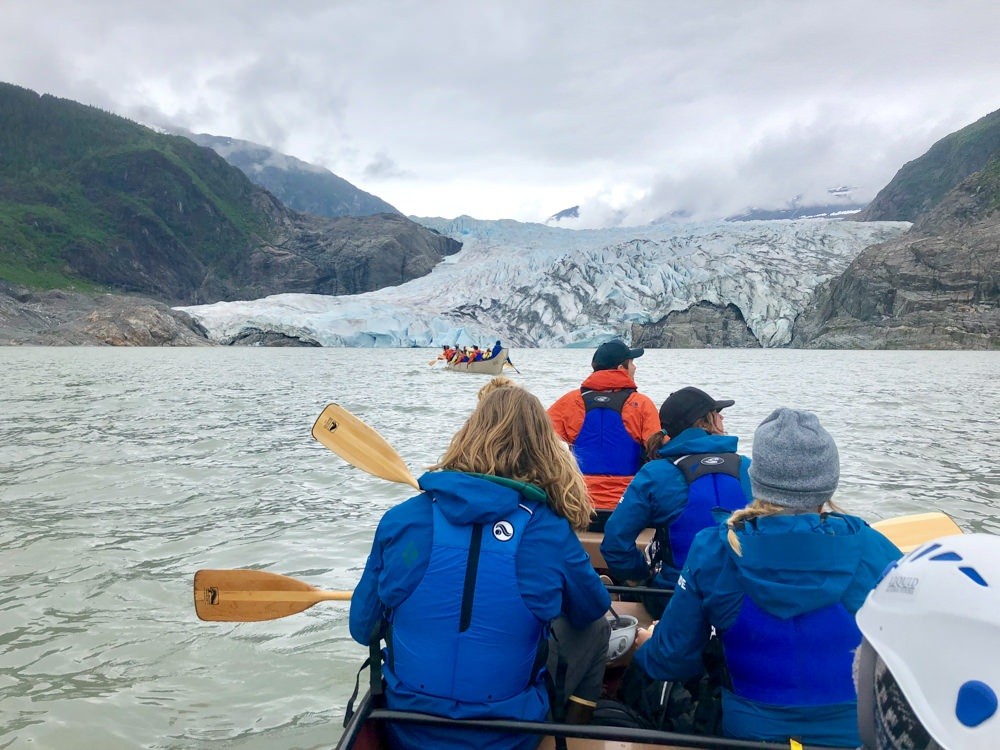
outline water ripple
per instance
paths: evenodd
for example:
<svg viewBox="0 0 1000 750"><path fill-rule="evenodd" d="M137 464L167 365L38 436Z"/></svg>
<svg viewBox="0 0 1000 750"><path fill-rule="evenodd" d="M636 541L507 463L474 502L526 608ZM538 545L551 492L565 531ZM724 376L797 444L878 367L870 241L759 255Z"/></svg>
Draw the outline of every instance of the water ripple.
<svg viewBox="0 0 1000 750"><path fill-rule="evenodd" d="M192 574L199 568L257 568L291 575L323 588L351 591L359 577L380 515L410 494L407 487L370 477L346 465L309 437L312 423L326 402L337 401L380 430L417 475L436 460L473 406L483 379L427 367L428 350L361 350L30 348L0 349L0 503L0 570L0 748L118 748L267 750L329 747L338 736L345 705L367 651L348 637L346 603L324 602L297 616L259 623L207 623L196 620L191 599ZM837 440L842 456L841 506L874 519L938 508L953 514L967 530L1000 531L1000 493L996 463L999 354L975 352L650 351L637 362L639 386L659 404L673 389L692 384L738 403L726 412L728 426L749 453L754 428L775 406L787 405L816 411ZM589 369L589 350L542 350L515 354L523 383L546 404L578 385Z"/></svg>

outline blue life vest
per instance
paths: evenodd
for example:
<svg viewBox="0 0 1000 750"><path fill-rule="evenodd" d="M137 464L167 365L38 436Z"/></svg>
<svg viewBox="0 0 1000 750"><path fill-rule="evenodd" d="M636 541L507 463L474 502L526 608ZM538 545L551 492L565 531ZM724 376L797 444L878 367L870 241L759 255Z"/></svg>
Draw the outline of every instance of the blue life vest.
<svg viewBox="0 0 1000 750"><path fill-rule="evenodd" d="M745 699L775 706L814 706L854 702L856 697L852 676L852 663L855 650L861 642L861 634L852 615L842 603L835 603L785 620L762 610L749 596L745 596L735 623L723 633L721 638L733 693Z"/></svg>
<svg viewBox="0 0 1000 750"><path fill-rule="evenodd" d="M730 512L743 508L749 501L740 482L741 457L734 453L718 454L692 454L673 459L673 464L683 473L688 485L688 496L683 512L668 526L657 530L656 537L659 544L657 559L678 571L683 568L694 537L701 530L718 524L713 514L713 509L720 508Z"/></svg>
<svg viewBox="0 0 1000 750"><path fill-rule="evenodd" d="M582 474L589 475L633 476L640 467L643 447L625 428L621 414L626 401L636 389L629 388L613 391L586 390L582 393L585 409L585 419L571 447Z"/></svg>
<svg viewBox="0 0 1000 750"><path fill-rule="evenodd" d="M408 598L390 613L390 631L387 637L388 662L385 666L411 691L467 703L505 700L522 692L540 678L535 658L546 635L546 624L529 611L519 592L515 563L517 550L536 504L523 500L514 515L485 524L455 525L446 520L437 503L433 504L433 540L429 563L424 577Z"/></svg>

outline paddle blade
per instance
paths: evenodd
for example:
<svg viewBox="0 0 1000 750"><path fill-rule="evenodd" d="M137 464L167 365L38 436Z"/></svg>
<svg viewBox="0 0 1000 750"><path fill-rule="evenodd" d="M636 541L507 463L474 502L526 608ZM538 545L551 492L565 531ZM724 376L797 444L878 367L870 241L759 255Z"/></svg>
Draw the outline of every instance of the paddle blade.
<svg viewBox="0 0 1000 750"><path fill-rule="evenodd" d="M906 553L926 542L941 537L963 534L962 530L950 516L941 512L928 512L895 517L870 524L894 543L902 552Z"/></svg>
<svg viewBox="0 0 1000 750"><path fill-rule="evenodd" d="M373 475L393 482L406 483L418 489L418 484L401 457L379 433L339 405L334 403L324 408L312 429L313 437L348 463Z"/></svg>
<svg viewBox="0 0 1000 750"><path fill-rule="evenodd" d="M194 602L197 616L202 620L234 622L271 620L298 613L309 608L318 602L331 600L346 601L351 600L351 592L322 591L294 578L264 571L252 570L213 570L203 569L196 572L194 579Z"/></svg>

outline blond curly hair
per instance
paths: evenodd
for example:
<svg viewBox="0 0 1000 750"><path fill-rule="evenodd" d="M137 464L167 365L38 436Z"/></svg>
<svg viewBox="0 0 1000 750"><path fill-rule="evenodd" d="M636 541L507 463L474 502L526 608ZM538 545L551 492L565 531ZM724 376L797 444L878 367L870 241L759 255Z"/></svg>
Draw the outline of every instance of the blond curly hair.
<svg viewBox="0 0 1000 750"><path fill-rule="evenodd" d="M567 519L574 530L581 531L588 527L593 513L583 477L573 456L555 433L545 409L537 397L505 378L497 378L482 389L478 406L454 436L440 461L430 468L495 475L536 485L546 493L550 506L556 514Z"/></svg>

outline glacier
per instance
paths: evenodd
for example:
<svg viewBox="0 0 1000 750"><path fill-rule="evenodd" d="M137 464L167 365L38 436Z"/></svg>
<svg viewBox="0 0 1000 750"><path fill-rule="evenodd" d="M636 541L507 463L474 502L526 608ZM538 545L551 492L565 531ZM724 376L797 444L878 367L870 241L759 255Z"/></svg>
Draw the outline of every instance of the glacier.
<svg viewBox="0 0 1000 750"><path fill-rule="evenodd" d="M446 258L427 275L403 284L357 295L337 296L289 293L252 300L179 307L201 323L215 342L228 343L254 330L343 347L427 347L445 344L482 345L501 338L508 347L589 347L614 335L630 338L631 324L651 323L701 302L738 307L755 338L766 348L788 344L794 322L820 283L842 272L865 247L894 238L910 227L909 222L856 222L834 219L656 224L640 227L575 230L509 220L479 220L464 216L453 219L409 217L416 222L464 243L460 253Z"/></svg>

